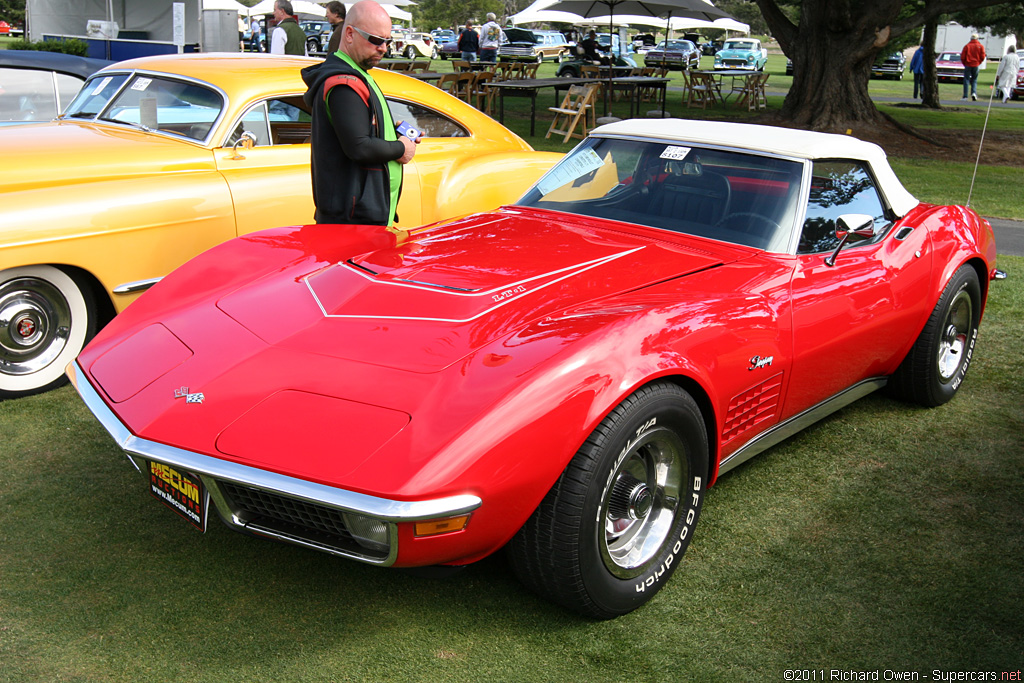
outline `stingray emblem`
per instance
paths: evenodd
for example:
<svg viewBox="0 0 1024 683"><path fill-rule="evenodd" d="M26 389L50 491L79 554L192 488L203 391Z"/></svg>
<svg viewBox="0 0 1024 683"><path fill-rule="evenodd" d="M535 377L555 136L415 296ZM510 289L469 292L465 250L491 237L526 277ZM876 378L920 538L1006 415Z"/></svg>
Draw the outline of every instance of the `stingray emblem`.
<svg viewBox="0 0 1024 683"><path fill-rule="evenodd" d="M181 387L180 389L176 389L174 393L175 399L181 398L185 398L187 403L193 403L202 404L205 398L204 394L199 392L193 393L189 393L188 387Z"/></svg>
<svg viewBox="0 0 1024 683"><path fill-rule="evenodd" d="M752 371L757 369L766 367L772 365L774 359L773 356L763 357L755 356L750 359L750 366L748 370Z"/></svg>

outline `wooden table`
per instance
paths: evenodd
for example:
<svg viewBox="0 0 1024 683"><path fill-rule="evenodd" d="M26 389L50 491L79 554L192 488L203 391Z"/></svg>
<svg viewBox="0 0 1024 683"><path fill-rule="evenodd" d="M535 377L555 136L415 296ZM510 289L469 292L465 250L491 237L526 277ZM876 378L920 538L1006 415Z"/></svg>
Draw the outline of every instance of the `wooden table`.
<svg viewBox="0 0 1024 683"><path fill-rule="evenodd" d="M729 96L734 93L743 90L735 88L735 83L736 79L743 79L743 89L749 89L751 77L756 77L760 76L761 72L748 70L736 69L724 69L722 70L692 70L691 73L695 73L709 75L716 79L719 85L718 94L723 104L727 101ZM721 85L726 77L733 78L732 86L728 92L723 92ZM744 101L741 97L737 106L743 105Z"/></svg>

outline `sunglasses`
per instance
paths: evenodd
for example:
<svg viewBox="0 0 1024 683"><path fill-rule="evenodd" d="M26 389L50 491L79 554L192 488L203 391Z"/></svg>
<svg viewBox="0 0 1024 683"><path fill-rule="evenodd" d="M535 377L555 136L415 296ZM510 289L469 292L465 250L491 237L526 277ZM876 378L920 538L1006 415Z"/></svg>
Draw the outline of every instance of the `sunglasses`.
<svg viewBox="0 0 1024 683"><path fill-rule="evenodd" d="M357 27L352 26L353 29L372 45L376 46L387 45L389 48L393 41L391 38L386 38L368 33Z"/></svg>

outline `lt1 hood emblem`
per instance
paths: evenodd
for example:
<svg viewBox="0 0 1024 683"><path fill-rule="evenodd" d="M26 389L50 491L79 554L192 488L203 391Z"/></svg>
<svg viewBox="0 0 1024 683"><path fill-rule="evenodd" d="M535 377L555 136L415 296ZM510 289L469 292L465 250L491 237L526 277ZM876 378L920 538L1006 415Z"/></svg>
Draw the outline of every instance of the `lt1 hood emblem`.
<svg viewBox="0 0 1024 683"><path fill-rule="evenodd" d="M187 403L195 403L202 404L205 398L204 393L189 393L188 387L181 387L180 389L176 389L174 393L175 399L181 398L185 398Z"/></svg>

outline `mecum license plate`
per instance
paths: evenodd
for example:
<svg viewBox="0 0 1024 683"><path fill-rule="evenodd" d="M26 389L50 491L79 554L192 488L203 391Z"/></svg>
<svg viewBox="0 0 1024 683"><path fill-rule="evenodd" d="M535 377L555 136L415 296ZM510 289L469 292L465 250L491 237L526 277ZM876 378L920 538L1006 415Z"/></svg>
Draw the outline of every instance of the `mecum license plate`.
<svg viewBox="0 0 1024 683"><path fill-rule="evenodd" d="M150 493L201 531L205 531L209 504L209 494L198 475L158 462L148 461L148 469Z"/></svg>

